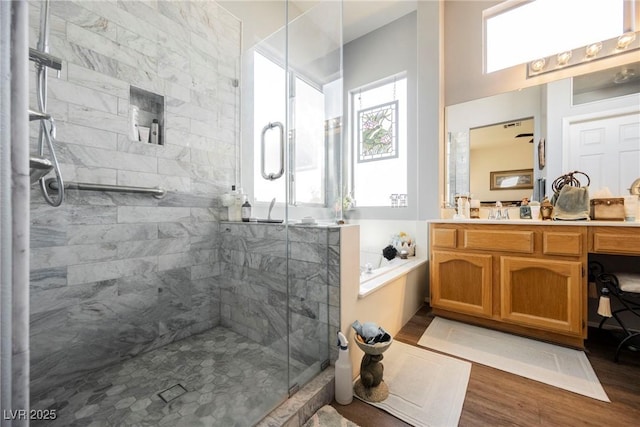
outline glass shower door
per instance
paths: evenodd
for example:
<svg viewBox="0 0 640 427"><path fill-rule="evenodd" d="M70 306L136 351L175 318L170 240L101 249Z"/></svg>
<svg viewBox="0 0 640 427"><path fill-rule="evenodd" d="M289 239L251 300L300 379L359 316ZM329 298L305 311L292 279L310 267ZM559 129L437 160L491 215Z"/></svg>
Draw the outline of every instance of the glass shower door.
<svg viewBox="0 0 640 427"><path fill-rule="evenodd" d="M244 76L242 110L243 141L242 166L243 187L251 195L258 224L255 232L265 246L270 243L268 254L261 261L268 292L263 310L268 324L269 347L287 359L286 385L290 395L328 366L330 345L329 287L330 267L337 271L337 261L330 266L330 234L337 231L328 226L341 216L340 203L340 143L342 108L342 63L341 58L342 2L290 2L281 3L286 10L286 23L243 52L243 68ZM300 224L303 217L312 217L317 223L311 226Z"/></svg>
<svg viewBox="0 0 640 427"><path fill-rule="evenodd" d="M334 1L323 1L314 3L304 2L306 9L294 16L291 3L287 30L288 94L287 194L288 242L289 374L291 390L302 386L328 365L330 350L333 340L329 333L332 324L329 313L329 292L332 278L336 278L337 262L330 237L336 234L335 219L341 216L341 209L336 210L336 204L341 207L340 150L342 114L342 3ZM303 218L307 221L315 221L317 225L309 226L299 222Z"/></svg>

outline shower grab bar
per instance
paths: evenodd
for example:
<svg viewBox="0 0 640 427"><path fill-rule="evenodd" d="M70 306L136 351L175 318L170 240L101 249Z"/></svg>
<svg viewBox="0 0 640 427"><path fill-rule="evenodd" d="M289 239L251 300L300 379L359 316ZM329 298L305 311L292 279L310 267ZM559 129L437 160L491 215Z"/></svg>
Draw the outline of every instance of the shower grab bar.
<svg viewBox="0 0 640 427"><path fill-rule="evenodd" d="M60 71L62 67L62 60L54 56L42 51L33 48L29 48L29 60L35 62L41 66L52 68L58 71Z"/></svg>
<svg viewBox="0 0 640 427"><path fill-rule="evenodd" d="M133 193L150 194L154 197L160 199L164 198L168 194L166 190L160 187L145 187L125 186L102 184L71 182L64 182L64 189L70 189L92 191L107 191L127 193ZM47 187L53 190L58 190L58 184L56 180L51 178L46 181Z"/></svg>
<svg viewBox="0 0 640 427"><path fill-rule="evenodd" d="M284 173L285 144L284 143L284 127L282 123L278 122L269 123L263 127L261 134L261 173L263 178L267 180L275 180L281 177ZM266 146L265 138L266 132L274 128L274 127L278 127L280 136L280 167L278 173L267 173L265 169L265 144Z"/></svg>

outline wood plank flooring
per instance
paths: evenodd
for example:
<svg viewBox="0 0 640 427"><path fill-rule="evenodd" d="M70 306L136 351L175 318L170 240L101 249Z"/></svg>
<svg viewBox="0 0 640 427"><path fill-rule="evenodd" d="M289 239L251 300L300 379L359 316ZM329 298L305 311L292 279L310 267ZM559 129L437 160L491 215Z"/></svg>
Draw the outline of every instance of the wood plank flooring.
<svg viewBox="0 0 640 427"><path fill-rule="evenodd" d="M622 427L640 425L640 352L623 351L618 364L612 360L618 341L608 332L590 328L586 348L587 356L612 403L603 402L479 364L473 363L469 382L459 426L593 426ZM333 402L332 406L345 417L363 427L397 427L410 425L381 410L354 398L353 404L343 406ZM415 346L431 321L430 308L424 305L393 339Z"/></svg>

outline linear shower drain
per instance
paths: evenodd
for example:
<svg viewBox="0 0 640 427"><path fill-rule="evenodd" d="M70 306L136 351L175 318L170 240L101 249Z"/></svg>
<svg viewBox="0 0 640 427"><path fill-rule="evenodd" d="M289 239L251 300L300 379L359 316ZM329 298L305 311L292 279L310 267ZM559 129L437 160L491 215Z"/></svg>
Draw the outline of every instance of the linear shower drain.
<svg viewBox="0 0 640 427"><path fill-rule="evenodd" d="M176 384L161 392L157 394L165 403L169 403L169 402L188 392L181 384Z"/></svg>

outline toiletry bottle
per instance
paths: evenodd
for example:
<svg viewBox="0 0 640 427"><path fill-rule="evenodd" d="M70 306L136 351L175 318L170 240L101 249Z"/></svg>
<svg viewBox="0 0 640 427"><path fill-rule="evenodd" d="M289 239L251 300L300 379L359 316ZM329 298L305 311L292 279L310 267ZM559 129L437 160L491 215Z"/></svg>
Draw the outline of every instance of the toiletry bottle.
<svg viewBox="0 0 640 427"><path fill-rule="evenodd" d="M466 219L470 219L471 218L470 209L470 195L464 199L464 214Z"/></svg>
<svg viewBox="0 0 640 427"><path fill-rule="evenodd" d="M135 106L136 105L131 105L130 129L129 139L135 141L139 141L140 137L138 127L139 107Z"/></svg>
<svg viewBox="0 0 640 427"><path fill-rule="evenodd" d="M150 132L149 143L154 144L159 144L159 123L157 119L153 119L151 126Z"/></svg>
<svg viewBox="0 0 640 427"><path fill-rule="evenodd" d="M238 222L242 221L242 206L244 202L245 198L242 188L240 188L236 193L234 196L235 198L234 206L235 210L234 211L234 221L238 221Z"/></svg>
<svg viewBox="0 0 640 427"><path fill-rule="evenodd" d="M242 205L241 211L242 221L245 222L249 222L251 215L251 205L248 200L248 198L245 198L245 202Z"/></svg>
<svg viewBox="0 0 640 427"><path fill-rule="evenodd" d="M228 220L231 221L238 221L236 213L237 210L236 205L236 198L238 194L237 190L235 185L232 185L231 190L228 201L229 201L228 208Z"/></svg>
<svg viewBox="0 0 640 427"><path fill-rule="evenodd" d="M231 193L227 192L222 195L220 199L221 201L222 206L227 208L228 209L231 204L232 199L231 198Z"/></svg>
<svg viewBox="0 0 640 427"><path fill-rule="evenodd" d="M349 354L348 342L344 334L339 331L338 333L338 348L339 352L337 361L335 363L335 369L334 373L335 377L335 399L338 404L347 405L351 403L353 399L353 389L352 366Z"/></svg>

